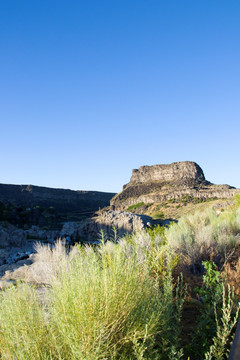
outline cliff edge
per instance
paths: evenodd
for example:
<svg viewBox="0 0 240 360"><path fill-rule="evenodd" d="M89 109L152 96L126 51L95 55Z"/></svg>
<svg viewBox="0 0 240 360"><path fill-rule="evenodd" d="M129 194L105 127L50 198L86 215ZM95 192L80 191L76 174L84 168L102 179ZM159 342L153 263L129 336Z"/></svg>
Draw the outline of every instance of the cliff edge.
<svg viewBox="0 0 240 360"><path fill-rule="evenodd" d="M169 164L165 164L149 166L142 166L138 169L133 169L131 178L129 183L123 186L123 190L112 198L110 203L113 208L119 210L125 210L130 207L140 204L147 204L148 206L155 203L161 203L165 201L174 200L185 198L199 199L201 201L208 199L230 199L239 191L233 187L228 185L215 185L206 180L202 169L197 163L190 161L186 161L182 162L176 162Z"/></svg>

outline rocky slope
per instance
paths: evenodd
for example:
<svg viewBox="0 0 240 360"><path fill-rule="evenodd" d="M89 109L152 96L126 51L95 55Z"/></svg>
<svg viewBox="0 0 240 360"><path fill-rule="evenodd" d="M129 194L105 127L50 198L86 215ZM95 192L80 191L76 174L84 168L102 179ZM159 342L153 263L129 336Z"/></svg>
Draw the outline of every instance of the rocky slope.
<svg viewBox="0 0 240 360"><path fill-rule="evenodd" d="M10 224L0 225L0 290L11 285L13 280L22 279L31 281L31 276L29 279L29 272L34 260L36 253L36 241L47 245L51 248L56 245L56 239L62 239L66 245L70 245L76 242L84 242L96 244L100 242L100 235L103 231L105 240L111 240L116 241L124 235L128 233L139 231L146 227L152 226L164 222L155 221L149 216L118 211L99 211L94 217L77 222L68 222L64 223L62 229L58 231L44 230L36 226L32 226L29 230L20 229ZM114 234L113 228L116 229Z"/></svg>
<svg viewBox="0 0 240 360"><path fill-rule="evenodd" d="M186 197L203 200L206 199L231 199L239 190L236 189L228 185L215 185L206 180L203 172L199 165L194 162L185 161L183 162L175 162L171 164L148 166L143 166L132 171L132 175L130 182L123 187L123 191L114 196L110 203L113 209L124 210L137 204L148 204L148 206L155 203L160 203L174 199L180 199Z"/></svg>
<svg viewBox="0 0 240 360"><path fill-rule="evenodd" d="M65 211L67 209L72 210L81 208L86 209L86 208L97 209L108 204L111 198L116 194L110 193L94 191L75 191L66 189L52 188L29 185L18 185L0 184L0 201L4 203L7 202L17 205L29 206L30 207L33 205L38 205L46 207L52 206L61 211Z"/></svg>
<svg viewBox="0 0 240 360"><path fill-rule="evenodd" d="M43 187L28 185L16 185L0 184L0 221L7 221L21 227L25 225L54 226L71 219L79 219L82 215L89 216L100 208L108 206L111 198L116 194L112 193L109 193L93 191L76 191L65 189L60 189Z"/></svg>
<svg viewBox="0 0 240 360"><path fill-rule="evenodd" d="M84 236L87 239L99 239L99 236L102 230L106 239L110 239L114 238L114 227L116 230L116 236L120 238L126 234L142 230L142 229L153 226L164 222L158 221L154 221L150 216L138 214L134 214L129 212L121 211L101 211L93 217L88 221L86 223L82 229L80 235Z"/></svg>

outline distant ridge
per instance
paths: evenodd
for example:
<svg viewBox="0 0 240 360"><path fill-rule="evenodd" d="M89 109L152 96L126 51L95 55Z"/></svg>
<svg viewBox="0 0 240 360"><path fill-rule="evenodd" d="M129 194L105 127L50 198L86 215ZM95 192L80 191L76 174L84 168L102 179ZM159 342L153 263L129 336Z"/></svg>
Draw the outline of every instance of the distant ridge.
<svg viewBox="0 0 240 360"><path fill-rule="evenodd" d="M108 206L111 198L116 194L114 193L101 192L97 191L73 190L56 188L52 188L30 185L22 185L0 184L0 201L5 204L8 203L18 206L30 207L38 205L44 207L54 207L57 211L64 212L68 211L97 210L102 207Z"/></svg>

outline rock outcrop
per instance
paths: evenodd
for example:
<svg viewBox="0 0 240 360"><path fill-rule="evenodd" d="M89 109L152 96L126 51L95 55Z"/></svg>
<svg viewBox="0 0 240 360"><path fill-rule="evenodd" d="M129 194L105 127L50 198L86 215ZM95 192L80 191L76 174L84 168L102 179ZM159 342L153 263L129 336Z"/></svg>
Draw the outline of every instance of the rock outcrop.
<svg viewBox="0 0 240 360"><path fill-rule="evenodd" d="M179 182L193 181L199 183L205 181L205 177L203 172L199 165L193 162L187 161L183 162L177 162L170 164L157 165L149 166L142 166L138 169L132 169L132 176L128 185L132 184L136 184L150 182L174 182L172 181Z"/></svg>
<svg viewBox="0 0 240 360"><path fill-rule="evenodd" d="M77 242L93 242L98 243L101 236L101 232L102 230L107 240L112 239L114 235L113 228L116 228L118 237L122 237L124 234L135 232L149 226L155 225L159 223L163 224L165 221L157 220L153 220L150 216L121 211L106 211L102 210L102 211L96 213L95 216L80 222L66 222L63 226L62 230L60 231L59 236L62 239L68 240L72 243Z"/></svg>
<svg viewBox="0 0 240 360"><path fill-rule="evenodd" d="M194 162L185 161L183 162L175 162L171 164L147 166L143 166L132 171L132 176L129 183L123 186L123 191L113 197L110 203L113 209L123 210L128 208L129 206L141 203L149 204L158 203L168 200L181 198L185 196L202 199L217 198L231 198L240 191L228 185L215 185L206 180L203 172L199 165Z"/></svg>
<svg viewBox="0 0 240 360"><path fill-rule="evenodd" d="M24 245L25 245L27 237L26 232L25 234L24 230L16 228L16 227L10 224L7 224L5 227L1 226L0 227L0 248L12 247L15 246L20 247Z"/></svg>
<svg viewBox="0 0 240 360"><path fill-rule="evenodd" d="M59 237L59 231L55 230L46 230L42 229L37 226L33 226L29 229L24 231L28 239L35 240L39 240L37 241L43 240L47 242L52 243Z"/></svg>
<svg viewBox="0 0 240 360"><path fill-rule="evenodd" d="M0 249L9 249L15 247L21 248L22 247L33 241L42 241L48 243L54 243L56 239L60 237L60 231L54 230L43 230L36 226L32 226L31 228L27 230L21 229L9 223L4 224L6 225L0 225Z"/></svg>
<svg viewBox="0 0 240 360"><path fill-rule="evenodd" d="M129 212L117 211L104 211L98 215L99 216L94 217L89 221L85 224L82 230L82 235L85 235L89 239L93 239L98 240L100 236L100 232L103 231L107 239L111 239L114 235L113 230L114 226L117 230L117 236L121 237L127 233L135 232L141 230L146 227L152 226L157 223L149 216L138 214L134 214Z"/></svg>

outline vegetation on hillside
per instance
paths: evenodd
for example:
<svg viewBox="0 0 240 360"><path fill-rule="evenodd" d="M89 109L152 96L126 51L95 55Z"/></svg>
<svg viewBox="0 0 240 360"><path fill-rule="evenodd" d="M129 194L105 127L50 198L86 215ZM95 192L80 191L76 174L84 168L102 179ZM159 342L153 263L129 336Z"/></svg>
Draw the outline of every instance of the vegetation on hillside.
<svg viewBox="0 0 240 360"><path fill-rule="evenodd" d="M22 206L9 203L4 203L0 201L0 220L2 223L6 222L26 229L32 226L32 225L36 225L49 228L58 226L60 220L60 216L57 213L55 208L51 206L47 208L42 207L38 205L30 207Z"/></svg>
<svg viewBox="0 0 240 360"><path fill-rule="evenodd" d="M101 245L93 247L76 245L69 250L58 242L53 250L46 246L38 245L37 260L31 274L33 280L32 285L21 283L0 293L0 359L30 359L135 360L170 360L185 359L195 360L226 359L231 343L239 311L238 290L235 295L233 285L239 285L240 271L239 249L240 241L240 207L219 214L213 208L187 216L165 228L159 226L127 236L117 241L116 230L113 241L106 241L103 233Z"/></svg>
<svg viewBox="0 0 240 360"><path fill-rule="evenodd" d="M162 202L146 203L142 202L140 203L134 204L126 208L126 211L130 211L134 213L144 214L150 216L154 219L179 219L183 216L190 214L192 214L197 211L202 211L210 207L212 207L220 211L223 211L233 206L233 204L237 202L237 197L230 199L219 199L213 197L209 198L199 198L187 195L179 198L166 200ZM240 207L240 200L239 205Z"/></svg>

